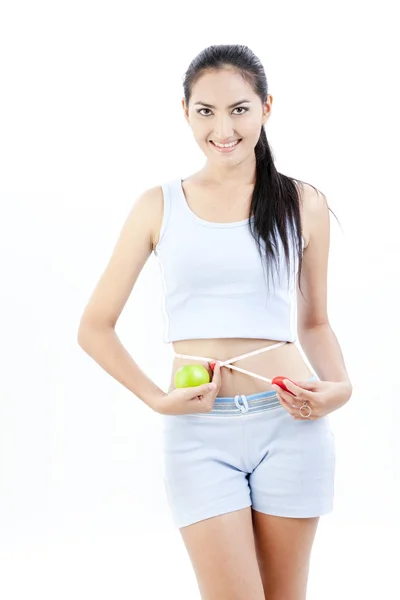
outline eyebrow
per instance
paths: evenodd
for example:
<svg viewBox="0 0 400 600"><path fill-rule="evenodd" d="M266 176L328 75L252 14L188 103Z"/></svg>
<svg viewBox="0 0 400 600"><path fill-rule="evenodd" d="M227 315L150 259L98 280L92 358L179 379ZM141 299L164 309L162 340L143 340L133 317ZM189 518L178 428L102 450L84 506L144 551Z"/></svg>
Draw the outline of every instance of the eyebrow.
<svg viewBox="0 0 400 600"><path fill-rule="evenodd" d="M232 108L240 104L246 103L250 103L252 101L246 100L245 99L238 102L235 102L235 103L228 106L228 108ZM210 104L200 101L193 104L196 105L202 105L207 107L208 108L216 108L216 107Z"/></svg>

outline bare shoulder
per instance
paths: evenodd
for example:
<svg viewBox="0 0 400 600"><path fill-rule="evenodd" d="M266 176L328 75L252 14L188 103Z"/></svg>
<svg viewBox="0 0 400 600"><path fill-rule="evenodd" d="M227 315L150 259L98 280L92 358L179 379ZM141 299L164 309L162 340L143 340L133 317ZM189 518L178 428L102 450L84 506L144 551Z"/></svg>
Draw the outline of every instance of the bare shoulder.
<svg viewBox="0 0 400 600"><path fill-rule="evenodd" d="M164 206L163 190L161 185L156 185L144 191L137 197L132 209L132 212L137 212L144 226L147 226L147 231L149 232L152 251L156 247L162 222Z"/></svg>
<svg viewBox="0 0 400 600"><path fill-rule="evenodd" d="M328 211L327 200L325 195L317 189L306 183L302 183L300 187L300 206L302 225L306 248L309 244L313 231L320 220Z"/></svg>
<svg viewBox="0 0 400 600"><path fill-rule="evenodd" d="M328 266L330 239L330 224L328 203L325 195L307 184L303 190L303 207L308 239L304 250L300 283L303 294L300 293L300 286L297 291L298 321L298 333L328 322L327 303Z"/></svg>
<svg viewBox="0 0 400 600"><path fill-rule="evenodd" d="M155 186L140 193L133 202L125 221L122 225L117 240L107 264L92 294L81 318L81 331L87 326L91 327L96 326L110 325L114 327L144 266L154 249L153 242L157 225L160 219L160 213L162 209L163 195L161 186Z"/></svg>
<svg viewBox="0 0 400 600"><path fill-rule="evenodd" d="M137 233L135 228L140 228L144 236L146 236L150 244L149 249L153 250L156 245L163 215L163 191L161 185L157 185L146 189L137 196L133 203L130 211L124 225L124 229L132 229L132 233Z"/></svg>
<svg viewBox="0 0 400 600"><path fill-rule="evenodd" d="M162 186L158 185L148 190L150 198L149 205L149 211L151 211L152 233L151 232L152 247L153 251L155 249L158 243L161 229L164 212L164 195Z"/></svg>

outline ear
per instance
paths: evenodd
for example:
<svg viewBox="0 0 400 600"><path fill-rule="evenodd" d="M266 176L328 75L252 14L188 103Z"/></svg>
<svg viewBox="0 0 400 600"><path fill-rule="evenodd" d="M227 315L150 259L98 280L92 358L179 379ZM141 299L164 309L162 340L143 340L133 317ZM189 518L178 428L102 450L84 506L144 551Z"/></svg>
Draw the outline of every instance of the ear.
<svg viewBox="0 0 400 600"><path fill-rule="evenodd" d="M263 125L265 125L270 117L271 115L271 111L273 99L273 95L268 95L266 101L264 105L263 119L262 120Z"/></svg>

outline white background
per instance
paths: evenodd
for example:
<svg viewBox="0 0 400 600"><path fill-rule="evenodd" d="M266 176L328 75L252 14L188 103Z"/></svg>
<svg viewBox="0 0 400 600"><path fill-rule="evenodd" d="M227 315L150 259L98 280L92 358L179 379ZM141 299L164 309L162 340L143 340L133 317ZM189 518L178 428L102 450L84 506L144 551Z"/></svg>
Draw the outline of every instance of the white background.
<svg viewBox="0 0 400 600"><path fill-rule="evenodd" d="M206 160L192 137L181 108L183 74L194 56L209 44L240 43L248 45L263 61L274 102L267 130L279 171L312 183L324 192L341 225L331 216L331 247L329 269L329 318L340 343L355 390L350 403L330 416L337 447L335 512L321 519L312 555L308 599L395 598L399 593L395 555L399 532L399 337L400 271L398 153L399 126L398 35L394 2L226 2L166 3L80 2L4 2L0 15L0 141L1 243L0 514L0 595L4 600L41 599L200 599L192 569L178 531L172 525L163 482L160 417L105 372L77 345L77 331L82 311L107 262L132 203L144 189L199 170ZM151 255L115 328L124 345L140 366L161 388L167 390L173 347L162 343L161 281L156 258Z"/></svg>

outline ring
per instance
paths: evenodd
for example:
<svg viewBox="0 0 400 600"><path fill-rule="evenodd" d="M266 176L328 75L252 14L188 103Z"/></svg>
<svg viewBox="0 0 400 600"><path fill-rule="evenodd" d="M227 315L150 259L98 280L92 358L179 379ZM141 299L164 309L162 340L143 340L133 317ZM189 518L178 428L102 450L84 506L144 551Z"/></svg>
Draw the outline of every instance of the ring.
<svg viewBox="0 0 400 600"><path fill-rule="evenodd" d="M300 414L303 418L309 418L312 413L311 407L307 404L307 401L304 401L303 405L301 406L299 410ZM310 412L306 415L303 415L302 410L303 408L307 408L309 411Z"/></svg>

